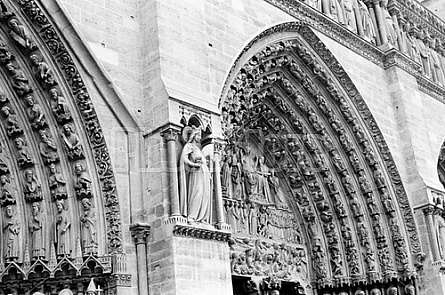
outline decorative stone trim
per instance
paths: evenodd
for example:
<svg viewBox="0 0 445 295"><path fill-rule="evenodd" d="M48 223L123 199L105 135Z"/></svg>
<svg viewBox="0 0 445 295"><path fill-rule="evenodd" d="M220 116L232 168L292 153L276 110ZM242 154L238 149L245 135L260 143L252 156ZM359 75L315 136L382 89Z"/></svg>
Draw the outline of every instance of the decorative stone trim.
<svg viewBox="0 0 445 295"><path fill-rule="evenodd" d="M130 225L130 229L132 237L135 239L135 243L138 244L142 243L146 243L146 239L150 234L150 225L145 223L138 223Z"/></svg>
<svg viewBox="0 0 445 295"><path fill-rule="evenodd" d="M195 238L207 240L212 240L224 242L228 241L232 234L230 232L215 230L200 228L195 227L186 225L175 225L173 229L173 235L178 236L190 237Z"/></svg>

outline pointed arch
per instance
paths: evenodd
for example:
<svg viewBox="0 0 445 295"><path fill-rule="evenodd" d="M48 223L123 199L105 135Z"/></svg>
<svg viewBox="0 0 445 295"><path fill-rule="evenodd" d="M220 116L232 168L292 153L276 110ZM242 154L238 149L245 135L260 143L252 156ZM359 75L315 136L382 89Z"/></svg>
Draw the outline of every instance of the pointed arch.
<svg viewBox="0 0 445 295"><path fill-rule="evenodd" d="M399 280L411 281L416 277L417 267L413 257L421 253L420 244L412 210L391 153L377 124L364 100L339 62L308 26L297 22L290 22L271 27L252 40L239 56L229 73L219 102L223 123L223 133L227 143L224 167L236 169L245 179L257 177L256 182L261 181L261 176L271 179L256 166L246 168L244 159L265 157L267 168L276 171L289 204L303 230L311 265L310 280L321 290L361 284L370 285L375 283L392 284ZM245 188L243 196L237 199L230 191L233 181L226 177L225 199L231 208L236 201L254 207L269 206L257 200L269 193L255 191L248 186L257 185L244 182ZM260 231L234 234L269 237ZM233 164L233 155L237 155L237 164Z"/></svg>

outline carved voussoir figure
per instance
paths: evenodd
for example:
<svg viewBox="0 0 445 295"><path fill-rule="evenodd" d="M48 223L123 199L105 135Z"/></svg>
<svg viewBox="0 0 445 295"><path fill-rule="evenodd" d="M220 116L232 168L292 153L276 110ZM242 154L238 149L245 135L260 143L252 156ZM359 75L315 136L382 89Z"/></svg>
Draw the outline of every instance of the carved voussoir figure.
<svg viewBox="0 0 445 295"><path fill-rule="evenodd" d="M55 84L55 80L52 72L47 63L43 61L41 57L39 57L37 53L33 53L32 55L31 53L30 59L33 65L32 69L34 74L39 81L42 85L44 87L49 87L54 85Z"/></svg>
<svg viewBox="0 0 445 295"><path fill-rule="evenodd" d="M34 161L26 145L26 144L25 140L21 137L15 138L14 143L14 144L17 150L17 159L18 165L22 168L28 167L34 165Z"/></svg>
<svg viewBox="0 0 445 295"><path fill-rule="evenodd" d="M31 255L34 260L39 259L45 259L46 253L46 236L45 231L46 221L41 209L41 204L38 202L32 202L32 215L29 221L29 228L31 236Z"/></svg>
<svg viewBox="0 0 445 295"><path fill-rule="evenodd" d="M211 182L211 175L206 163L204 155L201 149L201 128L193 126L192 127L186 126L183 131L183 137L186 143L183 148L180 158L180 204L181 214L188 218L188 222L196 222L211 223L211 201L212 197Z"/></svg>
<svg viewBox="0 0 445 295"><path fill-rule="evenodd" d="M56 144L51 137L49 130L44 129L46 130L41 129L43 130L39 130L39 134L41 141L39 144L39 147L40 153L46 165L53 163L59 162L59 157L57 152L57 148Z"/></svg>
<svg viewBox="0 0 445 295"><path fill-rule="evenodd" d="M29 169L25 171L25 182L23 190L25 195L25 200L29 202L32 202L41 201L43 198L41 190L41 186L34 174L33 170Z"/></svg>
<svg viewBox="0 0 445 295"><path fill-rule="evenodd" d="M3 236L4 244L3 249L4 257L6 262L14 262L18 260L20 253L21 240L20 231L20 221L17 215L15 206L7 205L4 210L3 227Z"/></svg>
<svg viewBox="0 0 445 295"><path fill-rule="evenodd" d="M84 154L82 146L79 137L74 133L72 127L67 124L63 126L62 138L65 144L65 145L69 159L72 160L82 159L84 158Z"/></svg>
<svg viewBox="0 0 445 295"><path fill-rule="evenodd" d="M58 123L64 123L72 120L72 118L67 101L66 100L63 96L59 94L59 92L57 88L51 88L49 91L51 102L50 101L51 108L56 119Z"/></svg>
<svg viewBox="0 0 445 295"><path fill-rule="evenodd" d="M82 251L83 255L97 254L97 247L98 243L97 238L96 224L97 224L96 212L94 208L92 208L90 200L85 197L82 201L82 206L84 212L80 219L81 223L81 227Z"/></svg>
<svg viewBox="0 0 445 295"><path fill-rule="evenodd" d="M4 106L1 108L1 112L3 116L6 123L6 131L9 137L14 137L23 133L23 131L19 124L18 118L16 114L14 114L9 106Z"/></svg>
<svg viewBox="0 0 445 295"><path fill-rule="evenodd" d="M0 175L1 193L1 204L2 206L6 206L12 204L16 204L16 196L17 192L14 186L12 185L11 185L9 177L6 175L2 175L1 177Z"/></svg>
<svg viewBox="0 0 445 295"><path fill-rule="evenodd" d="M55 200L59 200L66 199L67 197L66 181L64 179L61 173L57 171L56 165L52 162L49 167L50 172L49 179L49 186L51 191L51 195Z"/></svg>
<svg viewBox="0 0 445 295"><path fill-rule="evenodd" d="M91 182L92 182L88 172L86 172L84 167L83 167L82 163L76 163L74 167L74 168L76 175L74 186L76 192L76 196L80 199L87 198L91 198L92 196Z"/></svg>
<svg viewBox="0 0 445 295"><path fill-rule="evenodd" d="M64 200L59 200L56 202L57 210L55 225L55 241L57 245L56 249L56 253L58 257L71 256L72 252L72 245L71 240L72 242L71 231L71 219L68 212Z"/></svg>
<svg viewBox="0 0 445 295"><path fill-rule="evenodd" d="M47 127L48 125L45 118L44 112L42 108L39 104L35 102L32 94L27 94L24 98L25 101L28 107L27 110L28 119L30 120L31 124L31 126L35 129L41 129Z"/></svg>
<svg viewBox="0 0 445 295"><path fill-rule="evenodd" d="M8 20L8 24L10 28L9 34L12 39L23 49L29 50L33 50L36 46L32 43L31 39L24 26L20 24L16 17L12 17Z"/></svg>
<svg viewBox="0 0 445 295"><path fill-rule="evenodd" d="M0 40L0 63L3 64L7 63L8 62L14 57L11 53L5 42L1 39Z"/></svg>
<svg viewBox="0 0 445 295"><path fill-rule="evenodd" d="M25 75L23 71L17 68L13 63L9 62L9 63L5 65L11 77L11 82L12 86L15 90L18 95L21 96L32 91L32 87L29 84L28 80Z"/></svg>

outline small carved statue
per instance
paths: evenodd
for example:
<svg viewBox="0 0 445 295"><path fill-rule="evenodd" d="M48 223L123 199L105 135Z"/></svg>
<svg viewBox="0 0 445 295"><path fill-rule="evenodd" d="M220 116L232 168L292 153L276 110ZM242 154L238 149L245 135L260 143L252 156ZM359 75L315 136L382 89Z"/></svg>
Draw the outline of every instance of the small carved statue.
<svg viewBox="0 0 445 295"><path fill-rule="evenodd" d="M56 144L51 137L48 130L41 129L40 131L39 129L39 134L41 141L39 144L40 153L42 156L45 164L47 165L53 163L55 163L59 161L59 157L57 152L57 148Z"/></svg>
<svg viewBox="0 0 445 295"><path fill-rule="evenodd" d="M33 65L33 70L34 74L36 77L44 87L48 87L54 85L55 83L54 77L52 72L47 63L43 61L40 61L40 58L35 54L30 55L30 59Z"/></svg>
<svg viewBox="0 0 445 295"><path fill-rule="evenodd" d="M55 199L57 200L66 199L67 197L66 182L63 177L62 174L57 171L55 163L51 163L49 167L50 172L49 181L49 186L51 190L51 196Z"/></svg>
<svg viewBox="0 0 445 295"><path fill-rule="evenodd" d="M9 34L12 39L22 48L24 49L31 50L35 47L32 42L30 37L26 31L24 26L20 24L19 24L18 20L14 17L13 17L9 19L8 24L11 29L10 28Z"/></svg>
<svg viewBox="0 0 445 295"><path fill-rule="evenodd" d="M387 290L387 295L396 295L398 294L398 290L397 287L391 286L393 287L389 287Z"/></svg>
<svg viewBox="0 0 445 295"><path fill-rule="evenodd" d="M7 128L6 126L8 137L13 137L23 133L23 131L19 126L18 117L11 110L9 106L5 106L1 108L2 115L5 117Z"/></svg>
<svg viewBox="0 0 445 295"><path fill-rule="evenodd" d="M67 124L62 127L64 128L63 129L62 138L65 144L67 151L68 156L70 160L73 160L80 159L84 158L84 154L79 137L74 133L72 127Z"/></svg>
<svg viewBox="0 0 445 295"><path fill-rule="evenodd" d="M45 229L46 223L44 215L41 211L41 206L39 202L33 202L32 205L32 215L29 221L29 228L31 235L31 255L34 260L39 259L45 259L46 245L46 240Z"/></svg>
<svg viewBox="0 0 445 295"><path fill-rule="evenodd" d="M8 62L12 59L13 56L10 51L5 42L1 39L0 40L0 63L3 64L7 63Z"/></svg>
<svg viewBox="0 0 445 295"><path fill-rule="evenodd" d="M89 175L85 170L82 164L80 163L76 163L74 168L76 175L74 186L76 192L76 196L81 199L85 198L89 198L92 197L91 182L90 176Z"/></svg>
<svg viewBox="0 0 445 295"><path fill-rule="evenodd" d="M0 175L9 174L10 172L10 170L7 163L3 153L3 149L0 143Z"/></svg>
<svg viewBox="0 0 445 295"><path fill-rule="evenodd" d="M17 150L17 161L19 166L23 168L25 167L32 166L34 165L34 161L26 145L26 143L24 139L20 137L19 137L14 140L14 144Z"/></svg>
<svg viewBox="0 0 445 295"><path fill-rule="evenodd" d="M43 199L41 190L41 186L34 174L33 170L29 169L25 171L25 182L23 190L25 195L25 200L29 202L33 202L40 201Z"/></svg>
<svg viewBox="0 0 445 295"><path fill-rule="evenodd" d="M41 129L47 126L48 126L44 115L44 111L43 110L39 104L34 102L34 99L32 94L27 94L24 98L25 101L28 106L27 112L28 118L31 122L31 126L35 129Z"/></svg>
<svg viewBox="0 0 445 295"><path fill-rule="evenodd" d="M16 204L16 189L10 184L10 180L7 175L2 175L1 177L0 175L1 193L1 205L4 206L11 204Z"/></svg>
<svg viewBox="0 0 445 295"><path fill-rule="evenodd" d="M98 243L96 233L97 233L96 228L97 221L95 209L92 208L90 200L87 197L81 200L84 212L80 219L81 223L81 227L82 249L84 255L88 255L97 253L97 247Z"/></svg>
<svg viewBox="0 0 445 295"><path fill-rule="evenodd" d="M58 257L71 256L72 252L71 242L72 238L70 232L71 234L71 221L70 217L63 200L58 200L56 203L57 209L55 229L56 233L56 245L57 243L56 253Z"/></svg>
<svg viewBox="0 0 445 295"><path fill-rule="evenodd" d="M405 294L408 295L416 295L415 288L412 284L409 284L405 286Z"/></svg>
<svg viewBox="0 0 445 295"><path fill-rule="evenodd" d="M183 137L186 142L183 148L180 158L180 204L181 214L186 217L190 223L196 222L211 223L211 202L212 198L211 181L211 174L206 164L205 157L201 149L201 128L195 126L191 127L188 126L184 128Z"/></svg>
<svg viewBox="0 0 445 295"><path fill-rule="evenodd" d="M57 88L51 88L49 91L50 96L51 100L51 108L55 116L57 121L60 123L64 123L70 121L72 118L67 101L66 100L63 96L59 95Z"/></svg>
<svg viewBox="0 0 445 295"><path fill-rule="evenodd" d="M381 291L379 289L375 288L371 290L370 295L381 295Z"/></svg>
<svg viewBox="0 0 445 295"><path fill-rule="evenodd" d="M8 71L11 76L11 83L17 94L21 96L32 91L32 87L29 84L28 80L25 75L23 71L17 68L10 61L6 66L6 67Z"/></svg>
<svg viewBox="0 0 445 295"><path fill-rule="evenodd" d="M18 260L20 251L20 222L15 211L15 206L7 205L5 208L5 213L3 223L4 254L5 262L14 262Z"/></svg>

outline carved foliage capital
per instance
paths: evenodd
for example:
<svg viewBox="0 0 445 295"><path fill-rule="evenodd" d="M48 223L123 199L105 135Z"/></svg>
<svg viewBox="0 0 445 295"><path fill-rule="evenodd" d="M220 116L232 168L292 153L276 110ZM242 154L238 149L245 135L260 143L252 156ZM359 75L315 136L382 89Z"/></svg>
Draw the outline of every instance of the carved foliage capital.
<svg viewBox="0 0 445 295"><path fill-rule="evenodd" d="M146 239L148 235L149 237L150 231L150 225L143 223L138 223L130 226L130 229L132 237L135 239L135 243L138 244L142 243L146 243Z"/></svg>
<svg viewBox="0 0 445 295"><path fill-rule="evenodd" d="M163 137L166 142L171 141L177 141L180 130L179 130L175 128L169 127L161 132L161 136Z"/></svg>
<svg viewBox="0 0 445 295"><path fill-rule="evenodd" d="M189 226L180 225L176 225L173 230L173 234L176 236L185 236L202 239L207 240L214 240L219 241L226 242L230 239L231 233L227 232L223 232L218 230L214 230L198 228L193 227Z"/></svg>

